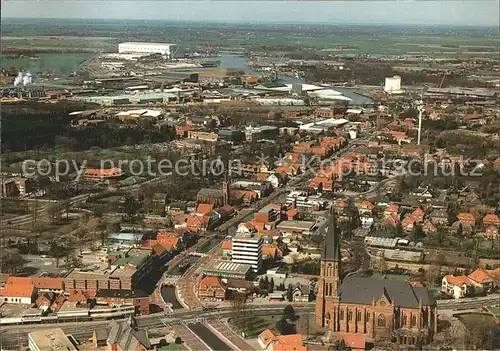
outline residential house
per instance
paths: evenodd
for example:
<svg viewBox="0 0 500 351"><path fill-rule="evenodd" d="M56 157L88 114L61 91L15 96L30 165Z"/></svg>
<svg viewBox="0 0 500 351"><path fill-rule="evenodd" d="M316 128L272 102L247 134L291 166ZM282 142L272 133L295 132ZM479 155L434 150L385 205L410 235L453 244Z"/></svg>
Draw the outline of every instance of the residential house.
<svg viewBox="0 0 500 351"><path fill-rule="evenodd" d="M196 209L196 215L197 215L201 216L206 215L214 209L214 205L213 204L203 203L199 203Z"/></svg>
<svg viewBox="0 0 500 351"><path fill-rule="evenodd" d="M490 225L486 227L485 232L485 237L492 239L498 238L499 234L499 229L497 226L493 225Z"/></svg>
<svg viewBox="0 0 500 351"><path fill-rule="evenodd" d="M299 216L299 213L297 209L295 208L289 209L286 213L287 220L297 220Z"/></svg>
<svg viewBox="0 0 500 351"><path fill-rule="evenodd" d="M304 345L301 334L280 335L276 335L270 330L266 328L258 337L258 343L264 350L269 351L306 351L309 349Z"/></svg>
<svg viewBox="0 0 500 351"><path fill-rule="evenodd" d="M333 180L323 177L316 177L308 181L308 187L320 192L326 191L329 192L333 191Z"/></svg>
<svg viewBox="0 0 500 351"><path fill-rule="evenodd" d="M366 213L360 214L359 218L363 227L370 227L372 226L374 222L374 218L373 215L370 214L365 212Z"/></svg>
<svg viewBox="0 0 500 351"><path fill-rule="evenodd" d="M432 233L436 233L437 232L437 228L436 227L430 220L426 220L422 228L424 233L427 235Z"/></svg>
<svg viewBox="0 0 500 351"><path fill-rule="evenodd" d="M364 200L360 202L356 206L360 215L367 214L373 214L375 209L375 205L371 202L366 200Z"/></svg>
<svg viewBox="0 0 500 351"><path fill-rule="evenodd" d="M387 206L384 211L383 214L384 217L388 216L392 214L398 214L399 210L399 205L392 203Z"/></svg>
<svg viewBox="0 0 500 351"><path fill-rule="evenodd" d="M249 234L252 233L256 232L257 230L254 225L251 221L247 222L241 223L238 225L237 233Z"/></svg>
<svg viewBox="0 0 500 351"><path fill-rule="evenodd" d="M410 214L403 219L401 223L402 229L406 232L410 232L414 229L416 222L415 218Z"/></svg>
<svg viewBox="0 0 500 351"><path fill-rule="evenodd" d="M451 230L454 235L458 234L461 230L461 234L464 236L470 236L473 234L474 230L474 226L468 222L463 222L456 220L451 226Z"/></svg>
<svg viewBox="0 0 500 351"><path fill-rule="evenodd" d="M222 207L217 209L216 211L220 216L223 221L225 221L233 217L236 213L235 209L231 206L227 204Z"/></svg>
<svg viewBox="0 0 500 351"><path fill-rule="evenodd" d="M290 178L297 176L300 172L300 166L298 165L293 164L288 166L282 165L284 166L278 166L275 171L276 174L283 174Z"/></svg>
<svg viewBox="0 0 500 351"><path fill-rule="evenodd" d="M397 227L400 222L400 220L399 215L395 214L396 213L391 213L383 218L382 222L383 224L383 226L391 228L397 228Z"/></svg>
<svg viewBox="0 0 500 351"><path fill-rule="evenodd" d="M463 213L459 213L457 216L458 221L463 225L466 223L470 224L470 225L474 226L476 222L476 218L475 217L472 213L466 212L461 212Z"/></svg>
<svg viewBox="0 0 500 351"><path fill-rule="evenodd" d="M474 285L470 279L466 276L461 276L445 275L442 280L442 291L455 298L456 299L462 298L470 294L471 289Z"/></svg>
<svg viewBox="0 0 500 351"><path fill-rule="evenodd" d="M49 292L45 292L41 294L39 294L39 295L35 302L36 307L41 310L44 311L50 308L52 304L55 299L55 293Z"/></svg>
<svg viewBox="0 0 500 351"><path fill-rule="evenodd" d="M494 289L500 285L500 268L493 270L487 270L479 268L466 276L471 280L475 287L483 291L488 292L493 292Z"/></svg>
<svg viewBox="0 0 500 351"><path fill-rule="evenodd" d="M482 222L485 227L491 225L499 226L500 224L500 218L494 213L489 213L483 217Z"/></svg>
<svg viewBox="0 0 500 351"><path fill-rule="evenodd" d="M414 210L411 215L415 220L417 223L421 223L423 222L425 213L424 212L421 208L418 208Z"/></svg>
<svg viewBox="0 0 500 351"><path fill-rule="evenodd" d="M421 185L416 189L412 190L409 194L409 196L421 202L428 201L439 197L439 192L431 186L429 185Z"/></svg>
<svg viewBox="0 0 500 351"><path fill-rule="evenodd" d="M222 257L224 259L229 259L232 255L232 241L230 240L224 240L222 244L221 258Z"/></svg>
<svg viewBox="0 0 500 351"><path fill-rule="evenodd" d="M53 313L57 313L59 311L66 301L67 300L65 295L63 294L59 294L55 299L51 305L50 304L50 309Z"/></svg>
<svg viewBox="0 0 500 351"><path fill-rule="evenodd" d="M429 218L434 225L448 225L448 214L446 210L444 209L437 209L435 210L430 213Z"/></svg>
<svg viewBox="0 0 500 351"><path fill-rule="evenodd" d="M309 286L309 285L297 283L292 293L293 301L294 302L309 302L311 298L311 290Z"/></svg>
<svg viewBox="0 0 500 351"><path fill-rule="evenodd" d="M202 300L207 301L224 301L227 296L227 286L219 277L207 276L200 281L198 288L198 295Z"/></svg>
<svg viewBox="0 0 500 351"><path fill-rule="evenodd" d="M276 260L277 256L278 249L275 247L266 246L262 248L262 255L263 259Z"/></svg>

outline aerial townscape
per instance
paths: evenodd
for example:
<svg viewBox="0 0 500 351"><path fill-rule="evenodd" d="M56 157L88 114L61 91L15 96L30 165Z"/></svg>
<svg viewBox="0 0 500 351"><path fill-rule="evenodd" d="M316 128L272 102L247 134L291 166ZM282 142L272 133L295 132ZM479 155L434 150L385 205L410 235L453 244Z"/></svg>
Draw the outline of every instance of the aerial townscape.
<svg viewBox="0 0 500 351"><path fill-rule="evenodd" d="M499 2L385 2L381 8L378 2L253 2L221 1L167 2L19 1L2 3L1 82L0 349L40 351L85 350L237 350L295 351L344 350L500 350L500 55L498 26Z"/></svg>

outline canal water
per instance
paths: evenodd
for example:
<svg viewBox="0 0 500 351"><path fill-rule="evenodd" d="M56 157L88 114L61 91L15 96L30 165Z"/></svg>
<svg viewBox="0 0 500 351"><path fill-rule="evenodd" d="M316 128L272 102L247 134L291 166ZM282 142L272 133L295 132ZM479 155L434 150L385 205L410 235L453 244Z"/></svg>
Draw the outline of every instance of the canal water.
<svg viewBox="0 0 500 351"><path fill-rule="evenodd" d="M173 286L168 286L164 285L161 289L161 294L164 301L172 304L172 309L182 309L183 307L177 299L175 292L175 287Z"/></svg>
<svg viewBox="0 0 500 351"><path fill-rule="evenodd" d="M204 325L201 323L191 323L187 325L189 329L190 329L208 345L212 350L219 351L229 351L232 349L218 337Z"/></svg>

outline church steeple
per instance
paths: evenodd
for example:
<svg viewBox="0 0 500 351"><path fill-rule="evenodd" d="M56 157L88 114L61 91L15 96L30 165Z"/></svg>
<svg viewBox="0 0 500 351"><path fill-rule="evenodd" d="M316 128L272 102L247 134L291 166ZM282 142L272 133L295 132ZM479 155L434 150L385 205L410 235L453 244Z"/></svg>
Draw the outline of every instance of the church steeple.
<svg viewBox="0 0 500 351"><path fill-rule="evenodd" d="M338 321L335 316L334 308L339 300L338 291L341 285L341 262L340 239L340 232L337 227L336 218L333 205L332 204L328 227L326 234L324 248L321 256L320 269L320 277L318 283L318 292L316 300L316 306L315 313L317 325L322 327L329 326L335 330Z"/></svg>
<svg viewBox="0 0 500 351"><path fill-rule="evenodd" d="M332 204L329 220L328 227L326 234L324 249L321 258L322 260L337 261L341 261L340 243L340 239L339 230L337 227L335 210Z"/></svg>

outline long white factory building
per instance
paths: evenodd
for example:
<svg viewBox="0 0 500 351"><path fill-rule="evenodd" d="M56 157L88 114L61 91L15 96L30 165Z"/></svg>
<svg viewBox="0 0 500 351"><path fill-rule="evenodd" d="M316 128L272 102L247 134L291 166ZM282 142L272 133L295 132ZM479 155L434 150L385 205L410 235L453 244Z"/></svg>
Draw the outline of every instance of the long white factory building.
<svg viewBox="0 0 500 351"><path fill-rule="evenodd" d="M118 44L118 51L120 54L131 53L135 53L154 54L156 53L168 56L168 58L182 58L186 55L184 49L176 44L166 43L153 43L131 42L126 42Z"/></svg>

